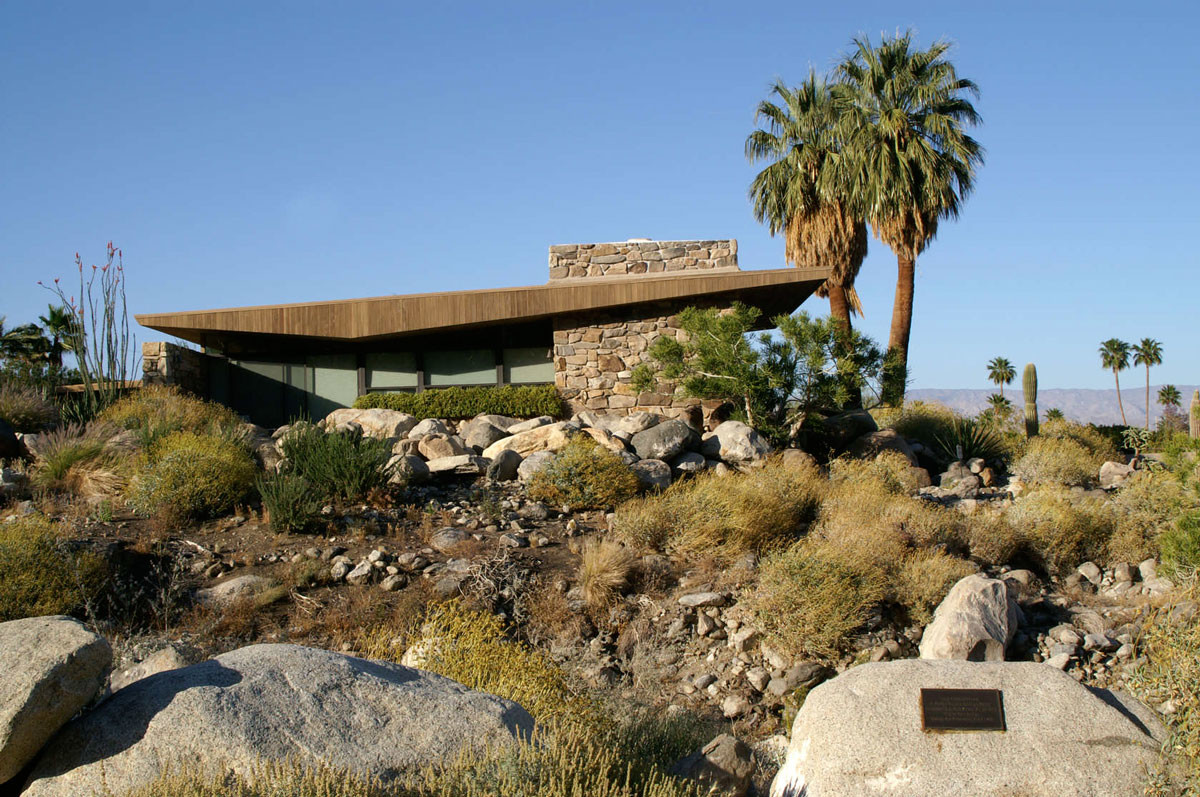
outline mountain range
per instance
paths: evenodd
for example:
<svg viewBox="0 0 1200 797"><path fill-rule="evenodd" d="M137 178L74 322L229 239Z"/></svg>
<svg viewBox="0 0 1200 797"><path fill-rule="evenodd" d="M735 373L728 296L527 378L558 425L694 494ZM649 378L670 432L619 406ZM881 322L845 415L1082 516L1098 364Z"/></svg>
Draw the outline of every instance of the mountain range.
<svg viewBox="0 0 1200 797"><path fill-rule="evenodd" d="M1107 424L1121 424L1121 414L1118 406L1117 393L1115 389L1041 389L1037 395L1039 414L1044 420L1046 409L1058 408L1070 419L1086 423ZM1000 391L993 389L945 389L925 388L906 391L906 399L940 403L963 414L974 415L988 407L988 396ZM1145 425L1145 390L1144 386L1122 388L1121 395L1128 425ZM1152 429L1163 411L1156 400L1160 385L1151 385L1150 412ZM1018 413L1024 407L1020 383L1005 389L1004 395L1011 400ZM1182 410L1186 416L1193 393L1200 385L1176 385L1181 394Z"/></svg>

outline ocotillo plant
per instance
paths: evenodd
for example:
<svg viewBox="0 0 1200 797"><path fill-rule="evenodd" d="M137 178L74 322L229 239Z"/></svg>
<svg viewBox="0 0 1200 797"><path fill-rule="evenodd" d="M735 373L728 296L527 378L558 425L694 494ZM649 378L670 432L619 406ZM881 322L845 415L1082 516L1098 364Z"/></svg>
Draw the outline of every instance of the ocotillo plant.
<svg viewBox="0 0 1200 797"><path fill-rule="evenodd" d="M1192 438L1200 438L1200 390L1196 390L1191 401L1189 415L1189 433Z"/></svg>
<svg viewBox="0 0 1200 797"><path fill-rule="evenodd" d="M1024 369L1023 380L1025 423L1027 437L1037 436L1039 429L1037 402L1037 392L1038 388L1036 368L1033 363L1028 363Z"/></svg>

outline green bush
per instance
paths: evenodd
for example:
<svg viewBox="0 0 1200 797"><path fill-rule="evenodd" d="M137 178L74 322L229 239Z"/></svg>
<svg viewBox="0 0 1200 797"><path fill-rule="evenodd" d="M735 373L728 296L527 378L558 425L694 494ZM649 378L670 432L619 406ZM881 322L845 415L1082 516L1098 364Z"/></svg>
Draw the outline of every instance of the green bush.
<svg viewBox="0 0 1200 797"><path fill-rule="evenodd" d="M1022 530L1026 549L1039 560L1048 573L1063 575L1070 572L1084 561L1104 562L1116 524L1115 514L1111 505L1103 499L1073 495L1069 489L1057 486L1042 488L1025 495L1007 511L1006 517L1009 523Z"/></svg>
<svg viewBox="0 0 1200 797"><path fill-rule="evenodd" d="M1159 554L1159 538L1178 518L1197 506L1196 496L1178 479L1176 474L1163 470L1139 470L1122 484L1113 497L1116 531L1110 543L1109 558L1112 562L1123 561L1135 563Z"/></svg>
<svg viewBox="0 0 1200 797"><path fill-rule="evenodd" d="M107 575L107 567L103 560L94 554L77 550L61 536L54 525L42 516L27 516L12 522L0 524L0 622L29 617L71 613L79 610L100 594Z"/></svg>
<svg viewBox="0 0 1200 797"><path fill-rule="evenodd" d="M629 467L614 453L600 446L590 437L580 434L574 437L544 466L529 480L528 491L530 497L554 506L567 505L574 509L604 509L616 506L633 497L638 490L638 479Z"/></svg>
<svg viewBox="0 0 1200 797"><path fill-rule="evenodd" d="M55 405L47 401L40 390L11 380L0 381L0 421L5 421L18 433L34 433L39 432L57 422L59 418L59 413Z"/></svg>
<svg viewBox="0 0 1200 797"><path fill-rule="evenodd" d="M1102 462L1118 459L1120 440L1120 430L1125 427L1109 427L1109 432L1093 425L1085 425L1066 420L1052 420L1040 425L1039 436L1045 438L1069 439L1086 449L1096 462L1097 469Z"/></svg>
<svg viewBox="0 0 1200 797"><path fill-rule="evenodd" d="M902 408L880 408L870 411L881 429L890 428L907 439L918 440L931 449L935 447L938 439L950 436L962 417L952 409L935 402L918 401L905 402Z"/></svg>
<svg viewBox="0 0 1200 797"><path fill-rule="evenodd" d="M242 424L241 419L229 408L217 403L196 398L170 386L150 385L134 391L103 410L97 418L124 429L135 431L144 447L149 447L158 440L174 432L184 431L200 434L232 435Z"/></svg>
<svg viewBox="0 0 1200 797"><path fill-rule="evenodd" d="M1103 463L1083 445L1069 437L1058 437L1040 436L1030 440L1025 448L1025 452L1012 466L1012 473L1024 481L1035 484L1057 484L1075 486L1086 486L1097 478L1100 467Z"/></svg>
<svg viewBox="0 0 1200 797"><path fill-rule="evenodd" d="M1178 518L1176 522L1161 534L1159 542L1164 570L1167 574L1173 576L1194 577L1200 570L1200 513L1194 512Z"/></svg>
<svg viewBox="0 0 1200 797"><path fill-rule="evenodd" d="M313 521L322 507L323 503L320 492L314 489L307 479L295 473L287 472L280 474L269 474L259 478L256 484L271 528L276 532L287 533L304 531Z"/></svg>
<svg viewBox="0 0 1200 797"><path fill-rule="evenodd" d="M131 505L142 513L173 519L186 519L212 517L233 508L236 503L247 498L253 487L257 469L255 462L242 445L226 437L179 431L163 437L143 456L143 464L131 482L127 497Z"/></svg>
<svg viewBox="0 0 1200 797"><path fill-rule="evenodd" d="M554 385L505 385L501 386L455 387L427 390L417 393L369 393L358 398L353 406L360 409L377 408L401 411L419 418L459 419L472 418L481 414L497 414L518 417L534 417L544 415L560 418L565 412L565 404Z"/></svg>
<svg viewBox="0 0 1200 797"><path fill-rule="evenodd" d="M961 460L981 458L990 462L1006 459L1007 449L1002 432L996 425L977 420L963 418L953 421L943 433L936 436L934 441L935 449L943 461L950 462L960 459L957 451L962 450Z"/></svg>
<svg viewBox="0 0 1200 797"><path fill-rule="evenodd" d="M392 456L392 443L384 439L366 437L359 431L326 433L313 424L296 424L283 439L281 447L292 473L306 480L321 499L354 501L363 498L374 489L385 489L394 469L386 467Z"/></svg>

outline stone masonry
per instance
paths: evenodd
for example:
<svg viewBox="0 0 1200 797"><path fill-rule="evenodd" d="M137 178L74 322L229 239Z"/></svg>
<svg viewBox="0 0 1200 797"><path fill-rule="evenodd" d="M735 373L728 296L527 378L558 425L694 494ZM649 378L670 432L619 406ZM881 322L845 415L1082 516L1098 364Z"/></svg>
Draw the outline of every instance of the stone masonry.
<svg viewBox="0 0 1200 797"><path fill-rule="evenodd" d="M634 239L627 242L559 245L550 247L549 262L550 280L574 278L625 277L643 274L661 274L669 272L718 269L737 270L737 240L667 241L650 241Z"/></svg>
<svg viewBox="0 0 1200 797"><path fill-rule="evenodd" d="M143 384L175 385L184 390L200 396L206 396L208 388L207 354L165 341L152 341L142 343L142 360Z"/></svg>

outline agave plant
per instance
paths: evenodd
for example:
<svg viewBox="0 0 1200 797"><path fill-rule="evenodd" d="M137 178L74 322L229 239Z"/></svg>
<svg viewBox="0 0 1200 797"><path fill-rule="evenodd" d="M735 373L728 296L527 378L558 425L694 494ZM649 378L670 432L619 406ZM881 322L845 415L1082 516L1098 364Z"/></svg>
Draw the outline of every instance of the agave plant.
<svg viewBox="0 0 1200 797"><path fill-rule="evenodd" d="M997 430L992 426L970 418L955 419L948 432L935 438L936 447L945 461L965 460L975 458L993 461L1002 457L1005 449L1003 439Z"/></svg>

